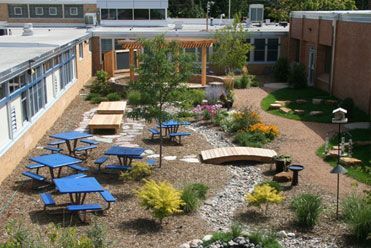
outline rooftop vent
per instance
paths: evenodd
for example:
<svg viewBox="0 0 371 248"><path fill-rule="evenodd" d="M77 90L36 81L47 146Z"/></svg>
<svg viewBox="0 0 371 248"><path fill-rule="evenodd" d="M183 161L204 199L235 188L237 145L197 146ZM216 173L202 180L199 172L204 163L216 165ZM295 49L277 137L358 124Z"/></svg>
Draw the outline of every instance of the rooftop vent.
<svg viewBox="0 0 371 248"><path fill-rule="evenodd" d="M23 32L22 36L32 36L33 34L33 27L32 23L25 23L24 25Z"/></svg>
<svg viewBox="0 0 371 248"><path fill-rule="evenodd" d="M249 5L249 17L251 22L262 22L264 18L264 5L262 4L253 4Z"/></svg>
<svg viewBox="0 0 371 248"><path fill-rule="evenodd" d="M181 21L175 21L174 24L175 24L175 28L176 30L184 28L183 27L183 22Z"/></svg>

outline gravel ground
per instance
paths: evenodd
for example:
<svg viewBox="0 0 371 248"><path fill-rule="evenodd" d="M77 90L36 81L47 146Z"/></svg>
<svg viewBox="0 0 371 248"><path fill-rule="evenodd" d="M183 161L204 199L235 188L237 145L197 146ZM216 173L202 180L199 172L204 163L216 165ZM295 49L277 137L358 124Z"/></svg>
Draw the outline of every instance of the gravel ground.
<svg viewBox="0 0 371 248"><path fill-rule="evenodd" d="M118 199L106 216L96 216L98 222L108 226L108 238L115 241L112 247L175 247L184 242L201 236L212 230L198 214L180 215L168 218L161 226L153 220L149 212L141 207L133 191L143 184L139 182L124 182L118 179L117 174L96 174L93 161L104 153L112 144L102 142L91 154L84 166L92 168L90 174L96 177L101 184L112 192ZM28 230L37 233L44 233L51 223L63 225L69 224L69 217L58 214L48 214L40 211L42 207L38 194L44 191L52 192L57 202L68 202L68 197L59 195L51 189L37 190L32 190L29 184L21 174L25 165L29 163L29 157L46 153L41 149L35 148L23 160L10 176L2 183L0 191L0 224L0 242L6 238L4 227L9 220L14 219L22 222ZM150 178L157 180L167 180L179 188L188 183L197 182L207 184L210 189L208 194L213 196L229 180L230 176L228 169L223 166L217 166L198 163L186 163L178 159L173 161L164 161L162 168L156 168ZM38 145L43 147L51 139L47 137L51 134L78 128L83 119L83 114L96 106L82 100L82 96L78 96L70 105L62 116L40 141ZM165 143L164 156L171 155L180 158L188 155L199 154L201 150L212 148L201 135L194 133L189 137L185 138L181 147L170 143ZM157 153L159 143L146 140L149 136L146 129L153 124L146 123L142 133L133 141L140 146L150 149ZM103 203L99 196L89 195L87 201ZM88 226L82 225L75 219L72 224L78 225L80 233L87 230ZM40 173L47 175L47 171ZM116 162L113 157L112 162Z"/></svg>

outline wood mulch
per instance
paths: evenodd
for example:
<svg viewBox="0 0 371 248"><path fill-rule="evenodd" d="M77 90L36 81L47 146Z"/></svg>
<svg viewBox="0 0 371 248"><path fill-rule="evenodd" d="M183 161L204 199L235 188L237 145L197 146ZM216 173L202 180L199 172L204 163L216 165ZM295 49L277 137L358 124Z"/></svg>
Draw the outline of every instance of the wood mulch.
<svg viewBox="0 0 371 248"><path fill-rule="evenodd" d="M135 195L135 190L143 184L142 182L123 181L119 179L117 174L96 173L93 161L104 153L112 144L100 143L97 149L92 152L88 159L83 165L91 168L89 175L96 177L99 182L115 196L118 200L105 216L94 216L94 220L108 227L108 238L115 241L112 247L175 247L187 241L201 237L211 231L203 219L199 217L197 213L170 217L161 225L153 219L149 212L140 205ZM51 223L58 224L64 226L69 225L69 215L57 214L51 210L50 214L41 211L42 205L38 193L46 191L51 192L58 203L69 201L67 196L60 195L52 189L37 190L31 189L28 181L20 173L25 170L24 165L29 164L29 157L44 154L44 150L35 147L22 161L8 178L1 184L0 195L0 242L6 240L5 229L5 224L12 219L19 221L30 231L36 233L45 233ZM162 168L156 168L149 179L170 181L177 189L189 183L205 183L209 188L209 195L216 193L228 180L230 176L225 167L196 163L186 163L178 160L168 161L164 160ZM72 130L78 127L84 112L88 111L95 106L83 100L83 96L77 96L51 129L47 131L43 138L39 142L38 147L46 145L50 140L49 135L64 131ZM164 149L164 155L178 156L179 159L187 155L200 154L200 150L212 148L201 135L194 133L190 137L184 138L182 146L166 143ZM150 136L144 127L142 135L136 137L136 143L142 147L153 150L157 153L159 149L158 143L145 140ZM71 224L79 226L78 231L84 233L90 226L83 225L75 218ZM88 201L104 204L98 195L88 195ZM48 175L47 170L40 173ZM112 162L116 162L116 158L112 158Z"/></svg>

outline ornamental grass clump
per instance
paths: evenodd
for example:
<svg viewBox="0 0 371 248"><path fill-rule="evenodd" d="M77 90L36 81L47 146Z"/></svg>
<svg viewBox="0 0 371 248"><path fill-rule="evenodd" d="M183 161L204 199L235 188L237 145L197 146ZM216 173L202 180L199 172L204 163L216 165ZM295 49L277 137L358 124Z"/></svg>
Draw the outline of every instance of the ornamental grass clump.
<svg viewBox="0 0 371 248"><path fill-rule="evenodd" d="M181 198L181 191L175 189L172 185L167 182L158 182L151 180L145 180L145 184L137 191L137 195L141 203L146 209L150 209L154 218L158 219L161 223L164 218L174 214L182 212L181 207L185 204Z"/></svg>
<svg viewBox="0 0 371 248"><path fill-rule="evenodd" d="M264 184L260 185L256 185L251 193L249 193L245 196L245 200L250 204L254 206L260 207L265 204L265 214L267 214L268 210L269 204L280 203L284 200L284 197L282 193L277 191L276 189L267 184Z"/></svg>
<svg viewBox="0 0 371 248"><path fill-rule="evenodd" d="M147 163L141 162L133 162L132 167L129 171L121 174L120 177L121 179L126 180L130 180L139 181L146 177L150 176L152 173L152 169Z"/></svg>
<svg viewBox="0 0 371 248"><path fill-rule="evenodd" d="M194 211L200 206L201 202L201 201L206 199L206 195L208 188L206 185L198 183L193 183L195 184L190 184L184 187L182 191L181 199L183 200L184 204L182 207L183 212L185 213L189 213Z"/></svg>
<svg viewBox="0 0 371 248"><path fill-rule="evenodd" d="M304 193L294 198L291 204L291 206L295 213L296 217L296 222L297 222L299 226L301 226L305 228L313 228L317 221L320 214L322 210L322 202L320 197L316 195Z"/></svg>

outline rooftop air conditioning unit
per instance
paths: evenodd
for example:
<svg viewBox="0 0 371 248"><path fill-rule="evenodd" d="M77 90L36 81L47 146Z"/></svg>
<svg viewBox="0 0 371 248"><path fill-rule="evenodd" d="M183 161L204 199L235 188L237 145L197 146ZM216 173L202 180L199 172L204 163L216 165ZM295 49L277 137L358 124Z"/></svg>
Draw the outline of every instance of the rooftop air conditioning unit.
<svg viewBox="0 0 371 248"><path fill-rule="evenodd" d="M89 26L92 27L96 26L97 24L97 18L95 13L86 13L84 17L85 21L85 25L89 27Z"/></svg>
<svg viewBox="0 0 371 248"><path fill-rule="evenodd" d="M249 5L249 17L251 22L262 22L264 18L264 5L262 4L253 4Z"/></svg>

